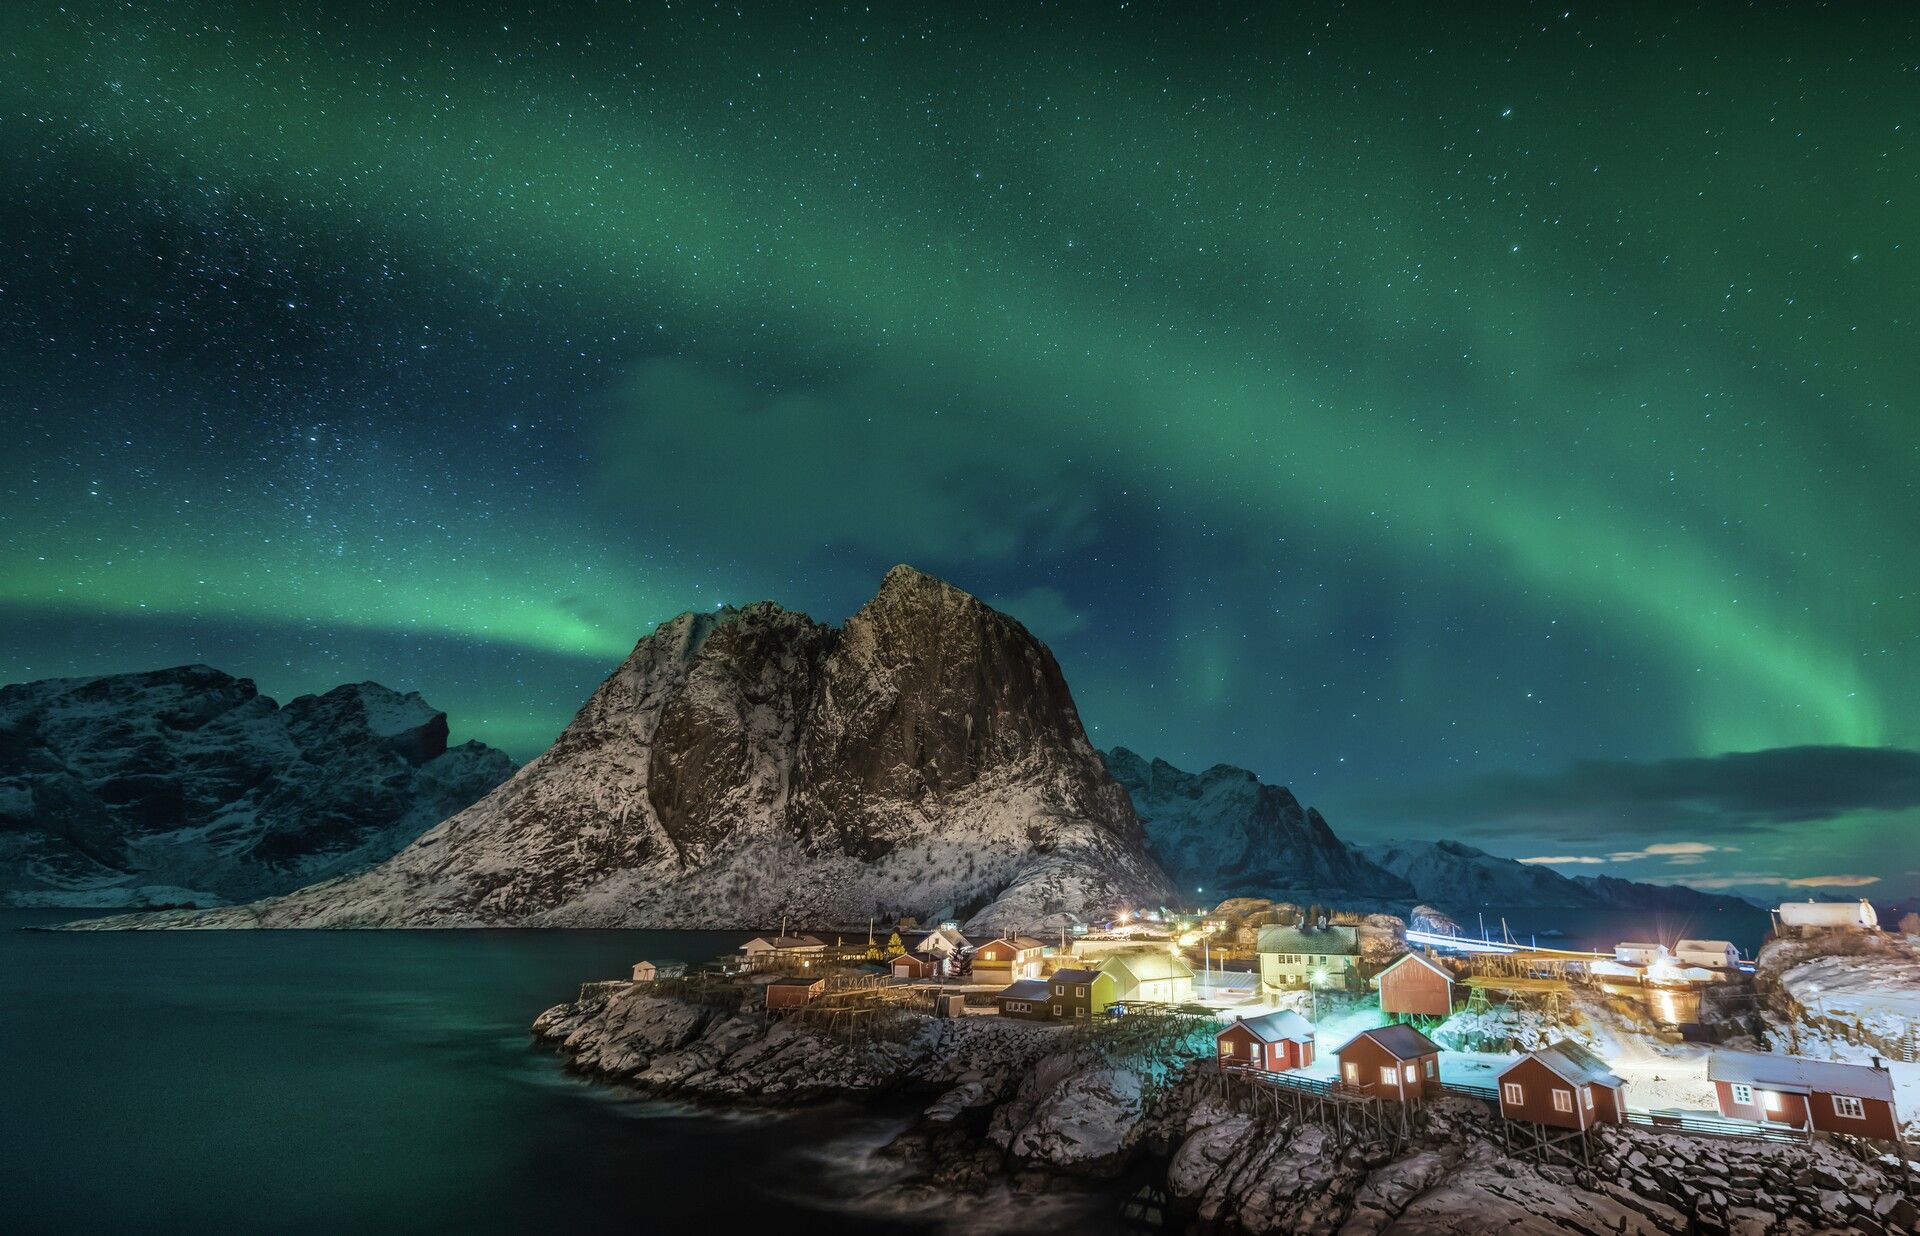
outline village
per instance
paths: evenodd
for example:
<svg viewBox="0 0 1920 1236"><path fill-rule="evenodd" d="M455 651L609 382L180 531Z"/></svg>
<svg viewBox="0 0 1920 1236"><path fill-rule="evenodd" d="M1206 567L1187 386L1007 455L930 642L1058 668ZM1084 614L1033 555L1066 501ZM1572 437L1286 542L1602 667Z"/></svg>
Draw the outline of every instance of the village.
<svg viewBox="0 0 1920 1236"><path fill-rule="evenodd" d="M1320 1118L1392 1141L1412 1106L1442 1094L1480 1099L1539 1158L1583 1162L1600 1127L1624 1124L1753 1141L1839 1139L1866 1154L1906 1155L1901 1111L1914 1112L1920 1086L1911 1024L1889 1060L1871 1043L1807 1031L1802 1053L1779 1048L1801 1042L1799 1027L1756 1038L1767 998L1756 989L1756 965L1726 940L1625 941L1609 955L1543 948L1407 926L1400 919L1245 899L1189 915L1152 910L1043 939L1018 934L973 941L950 921L922 931L910 920L856 941L805 934L759 936L704 972L640 961L629 980L683 995L757 988L764 1018L790 1020L851 1041L895 1034L918 1018L993 1018L1096 1035L1171 1017L1208 1031L1221 1092L1257 1103L1309 1105ZM1848 955L1883 935L1870 904L1788 902L1776 911L1775 945Z"/></svg>

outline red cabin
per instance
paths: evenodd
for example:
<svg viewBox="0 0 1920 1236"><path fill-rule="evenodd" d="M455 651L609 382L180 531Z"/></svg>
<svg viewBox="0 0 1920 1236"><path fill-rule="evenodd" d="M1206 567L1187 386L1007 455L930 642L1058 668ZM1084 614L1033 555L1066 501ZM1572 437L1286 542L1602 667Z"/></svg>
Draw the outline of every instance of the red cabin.
<svg viewBox="0 0 1920 1236"><path fill-rule="evenodd" d="M892 977L898 979L924 980L936 977L939 971L939 963L931 958L917 957L911 954L905 954L891 959L889 968Z"/></svg>
<svg viewBox="0 0 1920 1236"><path fill-rule="evenodd" d="M1624 1081L1610 1071L1606 1063L1573 1041L1564 1039L1520 1058L1499 1074L1500 1110L1505 1119L1582 1130L1601 1124L1625 1123Z"/></svg>
<svg viewBox="0 0 1920 1236"><path fill-rule="evenodd" d="M1439 1047L1410 1025L1396 1024L1365 1031L1337 1050L1341 1082L1372 1097L1401 1102L1413 1101L1441 1093L1438 1063Z"/></svg>
<svg viewBox="0 0 1920 1236"><path fill-rule="evenodd" d="M1452 973L1437 962L1420 953L1407 953L1385 969L1373 980L1380 993L1380 1006L1383 1012L1395 1016L1447 1017L1452 1011L1454 979Z"/></svg>
<svg viewBox="0 0 1920 1236"><path fill-rule="evenodd" d="M824 978L809 978L781 977L767 985L765 992L766 1007L770 1012L804 1007L824 992L825 982Z"/></svg>
<svg viewBox="0 0 1920 1236"><path fill-rule="evenodd" d="M1712 1053L1708 1076L1716 1089L1721 1113L1731 1118L1783 1124L1798 1128L1889 1141L1898 1140L1899 1130L1891 1074L1877 1058L1872 1066L1813 1060L1784 1054L1717 1050Z"/></svg>
<svg viewBox="0 0 1920 1236"><path fill-rule="evenodd" d="M1314 1056L1315 1030L1297 1011L1285 1010L1253 1018L1239 1019L1216 1035L1218 1064L1221 1069L1247 1068L1277 1072L1306 1067L1312 1063Z"/></svg>

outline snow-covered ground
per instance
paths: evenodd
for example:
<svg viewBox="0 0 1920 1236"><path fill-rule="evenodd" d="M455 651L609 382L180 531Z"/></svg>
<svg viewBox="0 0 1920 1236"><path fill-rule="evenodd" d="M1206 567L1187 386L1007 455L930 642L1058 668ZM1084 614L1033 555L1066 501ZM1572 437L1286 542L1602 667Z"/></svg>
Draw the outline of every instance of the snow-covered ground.
<svg viewBox="0 0 1920 1236"><path fill-rule="evenodd" d="M1782 975L1782 983L1794 999L1822 1020L1852 1021L1882 1041L1897 1043L1920 1027L1920 954L1877 954L1824 956L1795 965Z"/></svg>

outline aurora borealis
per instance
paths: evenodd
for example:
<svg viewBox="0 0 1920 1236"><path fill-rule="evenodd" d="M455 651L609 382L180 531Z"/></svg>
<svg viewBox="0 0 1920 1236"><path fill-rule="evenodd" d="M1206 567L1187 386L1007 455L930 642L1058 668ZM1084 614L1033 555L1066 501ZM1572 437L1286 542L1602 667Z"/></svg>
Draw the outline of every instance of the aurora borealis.
<svg viewBox="0 0 1920 1236"><path fill-rule="evenodd" d="M1920 485L1920 16L1897 7L1468 6L1022 7L173 5L25 4L0 11L0 158L4 160L0 625L5 681L206 660L284 696L363 677L422 692L471 736L532 756L640 634L680 610L768 598L837 621L899 560L943 575L1027 621L1058 653L1095 737L1195 767L1226 760L1291 785L1350 837L1456 835L1500 853L1709 885L1920 891Z"/></svg>

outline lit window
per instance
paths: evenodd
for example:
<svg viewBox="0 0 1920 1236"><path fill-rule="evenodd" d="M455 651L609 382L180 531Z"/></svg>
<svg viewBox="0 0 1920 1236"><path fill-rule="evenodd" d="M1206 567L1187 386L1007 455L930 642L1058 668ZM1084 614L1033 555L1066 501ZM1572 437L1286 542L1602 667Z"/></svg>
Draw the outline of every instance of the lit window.
<svg viewBox="0 0 1920 1236"><path fill-rule="evenodd" d="M1864 1104L1858 1097L1839 1095L1832 1095L1833 1108L1836 1115L1845 1118L1859 1120L1865 1118Z"/></svg>
<svg viewBox="0 0 1920 1236"><path fill-rule="evenodd" d="M1571 1113L1574 1109L1572 1092L1555 1087L1552 1092L1553 1104L1555 1111L1563 1113Z"/></svg>
<svg viewBox="0 0 1920 1236"><path fill-rule="evenodd" d="M1586 1084L1581 1090L1584 1107L1590 1112L1594 1109L1595 1103L1592 1086Z"/></svg>
<svg viewBox="0 0 1920 1236"><path fill-rule="evenodd" d="M1404 1069L1405 1080L1410 1083L1417 1081L1419 1075L1415 1065L1411 1064L1407 1064Z"/></svg>
<svg viewBox="0 0 1920 1236"><path fill-rule="evenodd" d="M1524 1092L1520 1083L1506 1082L1501 1087L1503 1102L1509 1105L1519 1106L1524 1104Z"/></svg>
<svg viewBox="0 0 1920 1236"><path fill-rule="evenodd" d="M1781 1097L1777 1092L1767 1091L1761 1091L1761 1097L1765 1110L1771 1113L1781 1110Z"/></svg>
<svg viewBox="0 0 1920 1236"><path fill-rule="evenodd" d="M1751 1087L1743 1084L1733 1084L1731 1088L1731 1099L1734 1104L1744 1106L1750 1106L1753 1102L1753 1096Z"/></svg>
<svg viewBox="0 0 1920 1236"><path fill-rule="evenodd" d="M1224 1057L1232 1057L1235 1053L1235 1046L1233 1042L1229 1040L1222 1040L1220 1043L1220 1054Z"/></svg>
<svg viewBox="0 0 1920 1236"><path fill-rule="evenodd" d="M1358 1085L1360 1074L1360 1066L1356 1063L1347 1063L1345 1066L1345 1072L1348 1082Z"/></svg>
<svg viewBox="0 0 1920 1236"><path fill-rule="evenodd" d="M1380 1069L1380 1079L1382 1084L1391 1086L1396 1084L1396 1070L1391 1066L1382 1066Z"/></svg>

